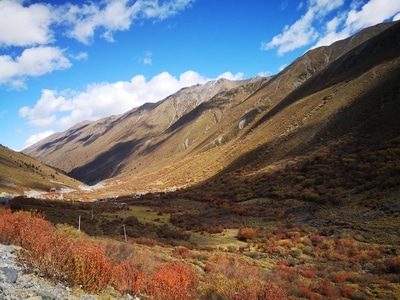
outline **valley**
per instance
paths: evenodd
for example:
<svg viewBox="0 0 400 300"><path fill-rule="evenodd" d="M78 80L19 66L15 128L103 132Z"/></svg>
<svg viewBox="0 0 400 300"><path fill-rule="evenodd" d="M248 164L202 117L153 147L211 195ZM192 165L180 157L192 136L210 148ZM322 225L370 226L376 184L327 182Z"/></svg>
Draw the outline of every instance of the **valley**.
<svg viewBox="0 0 400 300"><path fill-rule="evenodd" d="M26 267L43 269L44 275L99 294L99 298L107 297L110 286L122 296L128 293L146 299L396 299L400 293L400 127L400 37L400 22L394 22L365 29L351 38L308 51L275 76L236 81L223 79L183 89L165 99L133 109L121 115L78 124L64 132L57 133L17 154L2 147L0 185L4 192L18 194L1 211L0 242L26 244L28 248L23 257ZM44 197L29 197L31 190L43 191ZM75 259L66 261L61 254L66 251ZM30 235L37 236L36 242L29 239Z"/></svg>

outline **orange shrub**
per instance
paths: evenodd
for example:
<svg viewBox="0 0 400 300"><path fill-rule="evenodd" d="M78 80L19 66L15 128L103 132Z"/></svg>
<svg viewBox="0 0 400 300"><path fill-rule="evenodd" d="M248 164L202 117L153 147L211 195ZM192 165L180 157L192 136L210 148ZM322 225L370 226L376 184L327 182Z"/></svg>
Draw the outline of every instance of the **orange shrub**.
<svg viewBox="0 0 400 300"><path fill-rule="evenodd" d="M256 267L248 265L243 259L237 256L233 257L223 256L216 256L206 265L204 279L200 289L201 299L239 299L243 300L260 299L264 299L263 295L267 295L269 286L266 283L265 278L261 275L260 270Z"/></svg>
<svg viewBox="0 0 400 300"><path fill-rule="evenodd" d="M20 230L24 225L23 224L30 215L24 212L12 213L11 210L5 209L0 209L0 241L5 244L12 244L21 245L21 241Z"/></svg>
<svg viewBox="0 0 400 300"><path fill-rule="evenodd" d="M54 280L62 280L72 286L79 285L86 290L93 291L98 291L110 284L112 265L111 261L106 257L104 249L92 242L82 242L60 236L56 231L54 227L40 215L35 213L18 212L13 214L8 210L0 210L0 241L4 243L11 243L23 246L23 249L20 253L20 259L28 268L40 270L41 274Z"/></svg>
<svg viewBox="0 0 400 300"><path fill-rule="evenodd" d="M177 300L196 299L196 291L198 284L198 277L190 265L176 262L171 262L160 266L156 269L151 279L151 281L148 287L148 294L152 296L156 300Z"/></svg>
<svg viewBox="0 0 400 300"><path fill-rule="evenodd" d="M135 264L131 258L127 258L115 267L114 266L112 280L113 284L117 290L123 293L129 293L132 295L136 295L142 290L144 281L144 271L140 265Z"/></svg>
<svg viewBox="0 0 400 300"><path fill-rule="evenodd" d="M111 281L112 269L112 262L106 257L104 249L97 245L91 242L74 242L72 245L71 257L69 258L64 266L64 271L67 276L69 282L74 285L80 285L84 289L90 291L99 291L108 286Z"/></svg>
<svg viewBox="0 0 400 300"><path fill-rule="evenodd" d="M350 297L355 295L357 294L357 290L351 287L345 286L344 287L340 287L339 289L340 291L340 295L343 297L350 298Z"/></svg>
<svg viewBox="0 0 400 300"><path fill-rule="evenodd" d="M28 267L35 269L39 269L42 274L47 277L51 277L55 275L55 270L57 269L58 261L54 259L53 254L58 252L58 244L56 241L55 228L47 221L40 216L31 215L31 216L26 215L25 219L20 224L22 225L19 231L19 235L21 240L21 243L24 249L20 254L21 261L22 259Z"/></svg>
<svg viewBox="0 0 400 300"><path fill-rule="evenodd" d="M190 250L188 248L184 247L180 247L176 249L173 252L173 256L177 258L188 258L190 255Z"/></svg>
<svg viewBox="0 0 400 300"><path fill-rule="evenodd" d="M251 240L255 240L257 234L257 230L253 228L240 228L237 235L238 239L244 241Z"/></svg>
<svg viewBox="0 0 400 300"><path fill-rule="evenodd" d="M265 300L284 300L288 299L288 297L286 291L276 285L272 283L266 283L263 288L262 294L261 297L260 297L256 299Z"/></svg>

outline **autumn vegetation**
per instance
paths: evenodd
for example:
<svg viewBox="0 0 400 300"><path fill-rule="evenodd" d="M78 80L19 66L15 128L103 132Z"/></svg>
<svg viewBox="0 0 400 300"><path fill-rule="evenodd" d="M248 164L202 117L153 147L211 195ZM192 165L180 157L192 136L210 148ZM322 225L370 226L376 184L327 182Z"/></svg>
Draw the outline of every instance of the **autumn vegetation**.
<svg viewBox="0 0 400 300"><path fill-rule="evenodd" d="M13 244L22 246L19 256L20 261L28 271L37 272L41 275L56 282L62 282L74 287L79 287L87 291L100 293L111 286L122 294L141 295L146 298L153 299L178 300L202 298L202 295L207 295L207 299L227 299L257 299L261 295L270 295L279 299L285 299L286 293L278 287L267 282L256 270L248 278L245 262L235 262L224 257L215 257L206 267L206 274L196 271L191 264L179 261L166 261L158 260L154 261L146 254L136 254L133 247L122 243L118 245L95 241L86 238L67 226L56 227L44 219L40 214L21 211L14 213L6 209L0 209L0 242L7 244ZM253 281L258 284L256 291L252 285ZM246 278L247 282L242 283L241 279ZM220 282L225 282L225 286L220 286ZM128 252L125 247L132 247ZM218 282L213 281L218 278Z"/></svg>
<svg viewBox="0 0 400 300"><path fill-rule="evenodd" d="M21 245L20 260L28 271L33 271L51 280L98 294L110 293L110 287L115 293L137 295L144 299L384 299L390 299L400 293L400 257L398 229L400 212L398 203L400 139L395 138L380 142L370 140L367 148L354 140L334 143L308 155L300 161L288 162L274 172L249 174L248 170L228 172L223 176L211 179L203 185L158 196L149 194L137 199L127 194L111 201L92 202L46 200L18 197L10 201L10 209L0 209L0 243ZM81 231L77 229L79 216Z"/></svg>
<svg viewBox="0 0 400 300"><path fill-rule="evenodd" d="M211 179L204 185L158 196L149 194L137 199L128 194L109 201L91 202L48 200L18 197L10 201L10 209L0 209L0 243L21 245L19 258L26 270L78 289L100 294L138 295L142 299L382 299L391 299L400 292L400 257L398 229L400 212L398 203L400 139L394 138L383 142L370 141L367 148L354 141L344 144L336 143L308 155L300 162L289 162L274 172L249 174L248 170L228 172L223 176ZM82 227L78 231L78 218Z"/></svg>

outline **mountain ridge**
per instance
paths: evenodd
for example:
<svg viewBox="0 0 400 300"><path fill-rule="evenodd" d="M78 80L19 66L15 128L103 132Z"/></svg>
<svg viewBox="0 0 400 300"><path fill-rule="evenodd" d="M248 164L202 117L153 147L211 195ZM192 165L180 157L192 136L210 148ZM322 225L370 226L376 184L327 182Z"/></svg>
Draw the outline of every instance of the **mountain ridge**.
<svg viewBox="0 0 400 300"><path fill-rule="evenodd" d="M26 154L34 156L65 171L72 176L88 183L95 183L104 180L124 180L150 186L156 182L172 185L174 177L178 186L184 186L189 182L199 182L215 175L222 169L259 147L265 147L272 154L268 161L272 162L272 157L280 157L273 149L277 144L284 145L283 156L290 152L290 138L301 132L308 135L301 144L310 144L317 135L326 135L332 119L340 118L341 114L365 88L358 80L365 75L364 81L372 83L386 74L383 64L388 64L396 73L399 54L399 21L374 26L363 30L348 39L338 41L331 45L312 49L294 61L279 74L266 78L259 77L235 82L224 79L184 88L156 103L149 103L133 109L124 114L74 126L63 133L56 134L24 150ZM293 139L293 146L300 143L297 139ZM318 116L323 111L324 117Z"/></svg>

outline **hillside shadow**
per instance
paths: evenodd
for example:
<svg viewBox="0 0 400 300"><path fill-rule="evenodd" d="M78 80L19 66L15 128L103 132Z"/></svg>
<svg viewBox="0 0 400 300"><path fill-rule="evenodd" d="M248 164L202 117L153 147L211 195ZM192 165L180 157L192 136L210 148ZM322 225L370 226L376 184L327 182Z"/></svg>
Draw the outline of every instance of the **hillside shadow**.
<svg viewBox="0 0 400 300"><path fill-rule="evenodd" d="M165 137L147 147L143 152L144 154L148 154L156 150L163 145L169 142L173 137L176 134L183 130L187 129L187 127L190 123L194 122L202 115L207 111L211 109L219 109L223 104L224 106L225 101L221 99L217 99L209 102L204 102L192 110L188 113L183 115L163 132Z"/></svg>
<svg viewBox="0 0 400 300"><path fill-rule="evenodd" d="M185 114L181 117L168 128L164 131L167 133L171 133L177 130L183 129L186 125L197 120L198 117L202 115L205 111L212 109L219 108L224 105L226 101L222 99L218 98L214 98L209 101L205 102L203 102L199 105L186 114Z"/></svg>
<svg viewBox="0 0 400 300"><path fill-rule="evenodd" d="M280 162L285 162L275 171L271 171L268 176L271 180L271 187L274 183L275 177L279 177L286 168L286 162L290 161L292 168L302 169L307 163L313 160L316 152L320 149L328 147L337 154L346 155L363 151L361 157L368 156L375 151L387 151L383 146L397 140L400 144L400 123L398 117L400 113L400 93L398 85L398 78L400 78L400 68L396 68L392 73L388 74L386 79L378 84L369 91L353 101L337 116L331 119L329 123L314 134L311 140L306 140L298 137L310 136L316 127L311 125L304 125L294 133L283 139L275 138L240 156L222 170L211 177L185 190L199 194L214 188L215 195L225 195L235 199L240 188L244 186L256 186L257 182L252 181L257 177L249 174L255 173L264 168ZM398 174L398 166L391 162L388 166L387 175L379 173L379 177L389 176L388 174ZM280 182L285 190L289 190L293 188L289 183ZM280 145L294 144L294 146L284 152ZM325 162L327 170L334 170L334 166L329 162ZM303 157L296 162L295 157ZM303 173L304 177L307 178L307 173ZM392 154L391 161L395 160ZM227 185L221 184L221 182L228 183ZM318 163L324 164L323 160Z"/></svg>
<svg viewBox="0 0 400 300"><path fill-rule="evenodd" d="M88 126L89 126L89 124L85 124L81 126L72 130L68 130L68 136L64 136L50 142L46 143L39 147L38 152L45 151L54 147L54 149L52 152L56 151L63 147L66 144L73 141L73 140L79 136L79 132L81 131Z"/></svg>
<svg viewBox="0 0 400 300"><path fill-rule="evenodd" d="M118 143L109 150L98 155L95 159L88 163L80 167L75 168L71 170L68 174L69 176L77 179L89 185L95 184L109 177L110 174L117 173L118 175L118 170L124 166L124 160L129 157L132 153L138 149L143 142L140 138L139 140L133 140L131 141Z"/></svg>
<svg viewBox="0 0 400 300"><path fill-rule="evenodd" d="M332 62L321 71L313 76L293 91L271 109L257 122L247 129L246 135L261 124L272 118L287 107L305 97L338 84L347 82L359 76L378 65L392 60L399 57L400 49L400 36L398 33L400 30L400 22L396 22L393 26L380 34L361 44Z"/></svg>

